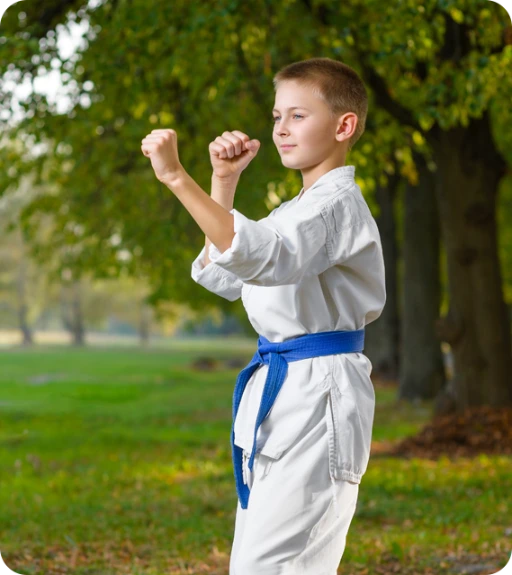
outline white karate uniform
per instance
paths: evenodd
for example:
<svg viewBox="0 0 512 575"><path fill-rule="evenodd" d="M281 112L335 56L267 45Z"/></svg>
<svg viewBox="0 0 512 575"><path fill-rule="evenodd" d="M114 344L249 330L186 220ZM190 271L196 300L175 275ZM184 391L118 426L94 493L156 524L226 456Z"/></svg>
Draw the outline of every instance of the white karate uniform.
<svg viewBox="0 0 512 575"><path fill-rule="evenodd" d="M251 490L248 508L244 511L238 502L230 575L323 575L334 575L344 550L346 534L354 512L359 484L368 464L376 395L370 377L372 364L363 353L343 353L289 362L287 376L270 412L258 430L255 463L252 474L244 463L244 477ZM231 301L241 298L255 331L274 343L310 333L360 330L380 316L386 300L383 253L377 225L354 177L356 167L349 165L336 168L323 175L306 191L280 205L264 218L254 222L233 208L235 234L231 247L222 253L212 244L209 253L211 264L204 266L204 247L192 264L191 277L207 289ZM269 365L261 365L248 382L242 398L235 423L235 444L251 454L255 424Z"/></svg>

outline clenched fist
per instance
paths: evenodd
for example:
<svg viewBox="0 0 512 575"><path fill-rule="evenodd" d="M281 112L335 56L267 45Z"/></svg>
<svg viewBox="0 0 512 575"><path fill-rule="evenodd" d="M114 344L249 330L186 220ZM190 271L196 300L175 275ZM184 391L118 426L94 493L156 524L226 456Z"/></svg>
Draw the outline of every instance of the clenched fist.
<svg viewBox="0 0 512 575"><path fill-rule="evenodd" d="M260 146L260 142L255 139L251 140L247 135L237 130L231 132L227 131L210 143L209 148L211 162L214 174L219 177L237 176L242 172L256 155Z"/></svg>
<svg viewBox="0 0 512 575"><path fill-rule="evenodd" d="M171 129L155 129L143 139L141 149L144 155L150 158L153 169L158 180L165 183L165 180L171 180L178 175L183 168L179 160L177 141L177 135L175 131Z"/></svg>

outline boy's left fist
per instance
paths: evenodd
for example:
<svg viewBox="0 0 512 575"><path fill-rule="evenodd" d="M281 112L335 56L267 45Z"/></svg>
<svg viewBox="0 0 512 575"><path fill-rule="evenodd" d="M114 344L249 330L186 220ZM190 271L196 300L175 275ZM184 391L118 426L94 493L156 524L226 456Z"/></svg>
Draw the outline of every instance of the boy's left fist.
<svg viewBox="0 0 512 575"><path fill-rule="evenodd" d="M143 139L141 149L144 155L150 159L153 169L158 180L164 183L178 176L182 168L179 159L177 141L177 133L171 129L155 129Z"/></svg>

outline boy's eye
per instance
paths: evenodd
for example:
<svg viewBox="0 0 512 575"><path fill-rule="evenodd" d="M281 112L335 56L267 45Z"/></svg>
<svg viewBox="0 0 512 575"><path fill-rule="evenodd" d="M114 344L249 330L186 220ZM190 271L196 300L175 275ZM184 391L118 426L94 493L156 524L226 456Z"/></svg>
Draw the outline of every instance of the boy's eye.
<svg viewBox="0 0 512 575"><path fill-rule="evenodd" d="M295 114L292 116L296 117L303 118L303 116L299 114ZM276 123L274 122L280 118L281 117L275 116L277 117L273 117L273 122Z"/></svg>

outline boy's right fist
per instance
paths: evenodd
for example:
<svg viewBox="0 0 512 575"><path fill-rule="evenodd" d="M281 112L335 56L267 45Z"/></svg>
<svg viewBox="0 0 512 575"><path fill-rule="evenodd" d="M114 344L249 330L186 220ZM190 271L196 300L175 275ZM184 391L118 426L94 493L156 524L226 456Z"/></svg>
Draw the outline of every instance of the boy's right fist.
<svg viewBox="0 0 512 575"><path fill-rule="evenodd" d="M226 131L209 144L210 157L214 174L219 177L237 176L242 172L256 155L260 146L260 142L255 139L251 140L247 135L237 130L230 132Z"/></svg>

